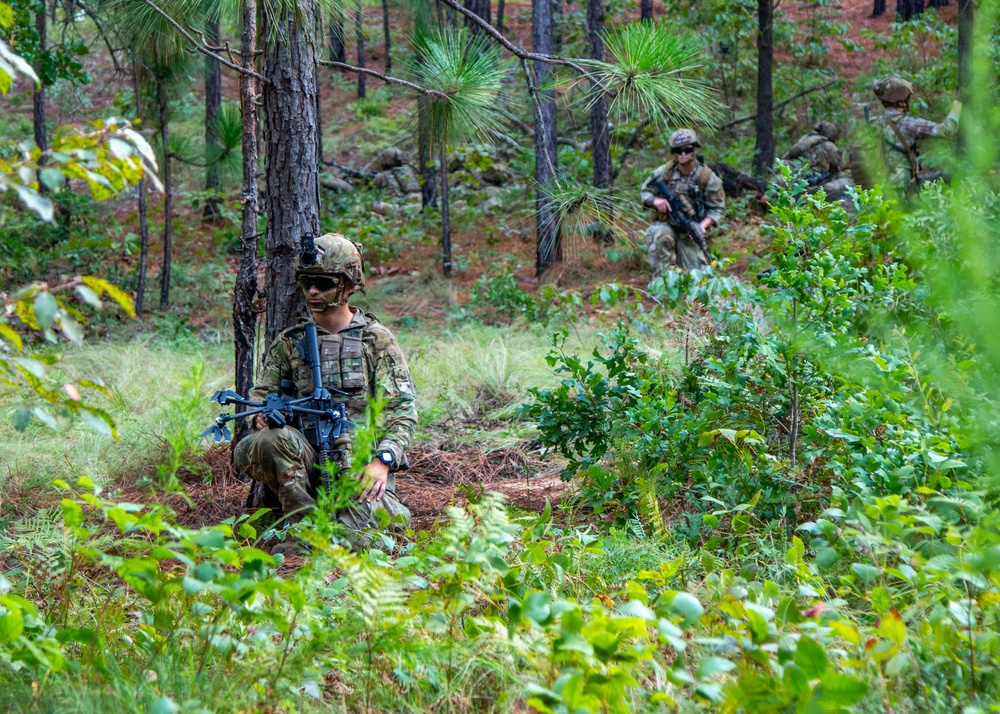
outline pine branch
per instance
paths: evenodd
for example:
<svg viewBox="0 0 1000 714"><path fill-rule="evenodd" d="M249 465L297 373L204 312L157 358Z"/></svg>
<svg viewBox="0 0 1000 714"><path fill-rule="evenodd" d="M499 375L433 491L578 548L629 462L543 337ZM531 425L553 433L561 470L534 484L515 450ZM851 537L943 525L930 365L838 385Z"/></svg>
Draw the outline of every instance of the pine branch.
<svg viewBox="0 0 1000 714"><path fill-rule="evenodd" d="M383 81L388 84L393 84L406 87L422 94L439 98L439 99L450 100L451 96L446 93L437 90L429 89L408 81L394 77L386 75L372 69L362 68L339 62L327 60L318 60L318 64L328 66L347 71L359 73L372 76Z"/></svg>
<svg viewBox="0 0 1000 714"><path fill-rule="evenodd" d="M839 78L835 78L825 84L812 87L802 91L776 104L772 107L772 111L777 110L802 97L814 92L827 89L839 81ZM757 119L757 114L755 113L731 121L723 125L719 129L720 131L737 125Z"/></svg>

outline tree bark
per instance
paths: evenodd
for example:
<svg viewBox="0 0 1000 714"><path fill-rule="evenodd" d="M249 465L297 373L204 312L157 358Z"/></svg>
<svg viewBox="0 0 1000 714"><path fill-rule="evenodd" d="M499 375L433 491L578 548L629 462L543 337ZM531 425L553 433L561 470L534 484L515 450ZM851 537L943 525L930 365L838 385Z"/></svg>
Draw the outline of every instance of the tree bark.
<svg viewBox="0 0 1000 714"><path fill-rule="evenodd" d="M593 162L593 181L595 188L602 189L610 188L612 181L612 171L607 101L605 94L596 87L591 88L600 94L592 106L590 115L591 133L591 147ZM587 0L587 16L590 51L590 58L599 61L605 61L604 26L605 13L602 0ZM602 225L597 236L598 240L604 243L611 243L611 234Z"/></svg>
<svg viewBox="0 0 1000 714"><path fill-rule="evenodd" d="M137 187L137 208L140 226L140 251L138 283L136 293L135 308L137 316L142 316L143 312L147 277L149 238L146 197L146 186L144 177L139 180ZM133 83L136 107L136 117L140 119L142 115L141 104L141 86L139 78L138 64L133 60Z"/></svg>
<svg viewBox="0 0 1000 714"><path fill-rule="evenodd" d="M385 53L385 74L390 75L392 66L391 61L391 43L390 28L388 0L382 0L383 18L383 22Z"/></svg>
<svg viewBox="0 0 1000 714"><path fill-rule="evenodd" d="M872 17L875 18L882 16L886 10L886 0L874 0Z"/></svg>
<svg viewBox="0 0 1000 714"><path fill-rule="evenodd" d="M550 85L553 71L551 65L543 62L534 62L534 71L536 79L535 94L535 176L537 185L536 194L536 274L539 278L552 265L561 260L562 248L558 215L547 188L555 182L558 163L556 140L556 109L554 88L542 89ZM552 14L553 4L551 0L533 0L532 15L532 50L541 54L553 54L553 31Z"/></svg>
<svg viewBox="0 0 1000 714"><path fill-rule="evenodd" d="M958 98L967 106L972 98L972 75L974 19L974 0L958 0ZM966 154L968 149L968 141L967 122L959 121L958 145L960 153Z"/></svg>
<svg viewBox="0 0 1000 714"><path fill-rule="evenodd" d="M33 91L33 118L34 140L37 147L43 152L48 150L46 123L44 83L40 83ZM44 61L43 57L46 50L47 10L43 2L41 8L36 14L36 30L39 36L38 52L39 56L35 72L41 77L42 75L41 66ZM46 187L39 181L40 190L45 193Z"/></svg>
<svg viewBox="0 0 1000 714"><path fill-rule="evenodd" d="M496 27L498 31L502 34L504 30L503 25L505 5L505 0L498 0L497 11Z"/></svg>
<svg viewBox="0 0 1000 714"><path fill-rule="evenodd" d="M221 65L212 58L205 56L205 120L206 168L205 191L211 193L205 202L204 220L216 220L220 219L219 199L211 194L218 193L221 185L218 163L210 160L222 145L218 135L218 123L221 110L222 89L221 82ZM220 25L218 15L207 22L206 37L213 48L220 45Z"/></svg>
<svg viewBox="0 0 1000 714"><path fill-rule="evenodd" d="M923 0L897 0L896 7L896 17L897 21L906 21L910 20L923 12L924 8L924 4Z"/></svg>
<svg viewBox="0 0 1000 714"><path fill-rule="evenodd" d="M312 3L301 3L290 12L286 9L273 19L265 12L262 36L275 38L267 43L264 56L264 78L263 106L265 115L264 147L266 184L265 209L268 219L266 231L267 282L266 343L270 345L281 331L294 324L298 316L304 313L304 300L294 277L294 265L297 258L302 234L306 232L319 233L319 213L317 85L315 46L312 41L315 21Z"/></svg>
<svg viewBox="0 0 1000 714"><path fill-rule="evenodd" d="M167 113L167 103L165 79L157 77L157 106L160 125L160 136L163 153L164 218L163 247L163 262L160 275L161 280L160 309L165 310L169 304L169 297L172 259L172 182Z"/></svg>
<svg viewBox="0 0 1000 714"><path fill-rule="evenodd" d="M258 291L257 274L258 232L258 187L257 176L259 167L257 131L258 125L256 80L248 74L240 74L242 168L241 204L242 208L240 254L234 290L233 312L235 391L241 395L248 395L253 385L254 377L256 330L256 315L253 304ZM255 69L257 18L256 0L243 0L242 13L241 66L249 71ZM233 447L248 433L248 426L244 420L238 420Z"/></svg>
<svg viewBox="0 0 1000 714"><path fill-rule="evenodd" d="M330 57L332 61L343 63L347 63L347 58L345 40L345 23L342 6L335 5L330 18L329 27Z"/></svg>
<svg viewBox="0 0 1000 714"><path fill-rule="evenodd" d="M357 47L357 67L365 69L364 40L364 32L362 18L362 13L359 5L355 12L355 31ZM366 75L363 73L358 73L357 86L357 95L358 99L362 99L366 97Z"/></svg>
<svg viewBox="0 0 1000 714"><path fill-rule="evenodd" d="M652 0L641 0L640 5L641 21L652 22L653 18L653 5Z"/></svg>
<svg viewBox="0 0 1000 714"><path fill-rule="evenodd" d="M491 0L464 0L463 4L465 8L469 10L482 19L489 23L491 22ZM480 33L482 30L480 26L472 21L470 18L466 18L465 23L470 32L470 36Z"/></svg>
<svg viewBox="0 0 1000 714"><path fill-rule="evenodd" d="M926 7L929 8L941 8L947 6L950 2L947 0L928 0Z"/></svg>
<svg viewBox="0 0 1000 714"><path fill-rule="evenodd" d="M452 259L450 227L450 210L448 192L447 142L443 140L439 144L441 191L442 239L443 274L446 278L452 276Z"/></svg>
<svg viewBox="0 0 1000 714"><path fill-rule="evenodd" d="M775 148L773 128L773 90L772 81L773 47L772 31L773 21L773 0L758 0L758 36L757 40L758 54L756 140L753 164L754 174L760 177L768 175L772 169L775 157Z"/></svg>
<svg viewBox="0 0 1000 714"><path fill-rule="evenodd" d="M432 145L429 118L426 113L428 109L425 102L418 100L418 163L420 168L421 180L422 208L435 205L437 201L437 175L432 154Z"/></svg>

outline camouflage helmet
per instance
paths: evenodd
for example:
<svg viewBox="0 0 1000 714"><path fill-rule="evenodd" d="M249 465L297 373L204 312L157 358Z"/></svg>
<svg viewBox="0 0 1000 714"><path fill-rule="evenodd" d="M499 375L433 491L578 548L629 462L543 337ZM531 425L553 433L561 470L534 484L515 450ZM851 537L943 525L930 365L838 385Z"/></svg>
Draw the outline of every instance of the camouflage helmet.
<svg viewBox="0 0 1000 714"><path fill-rule="evenodd" d="M814 129L817 133L831 141L835 141L839 135L839 130L836 124L832 122L823 120L819 122Z"/></svg>
<svg viewBox="0 0 1000 714"><path fill-rule="evenodd" d="M697 135L693 130L687 128L683 128L675 131L669 138L669 148L674 149L685 146L692 145L699 148L701 145Z"/></svg>
<svg viewBox="0 0 1000 714"><path fill-rule="evenodd" d="M355 289L364 289L365 266L361 245L350 240L339 234L328 233L313 239L310 233L303 236L302 249L296 262L294 270L296 278L305 275L341 276L350 281Z"/></svg>
<svg viewBox="0 0 1000 714"><path fill-rule="evenodd" d="M892 77L876 80L873 84L872 89L877 98L884 104L894 104L907 101L914 92L914 86L908 81L899 77Z"/></svg>

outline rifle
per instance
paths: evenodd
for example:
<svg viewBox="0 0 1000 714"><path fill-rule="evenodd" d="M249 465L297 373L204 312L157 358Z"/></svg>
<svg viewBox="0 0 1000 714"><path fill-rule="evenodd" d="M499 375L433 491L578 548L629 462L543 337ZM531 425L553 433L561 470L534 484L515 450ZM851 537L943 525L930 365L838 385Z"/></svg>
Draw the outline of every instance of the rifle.
<svg viewBox="0 0 1000 714"><path fill-rule="evenodd" d="M686 212L678 197L673 194L661 177L657 177L650 184L654 191L667 201L671 209L670 214L695 242L708 257L708 247L704 236L704 232L698 223L692 221Z"/></svg>
<svg viewBox="0 0 1000 714"><path fill-rule="evenodd" d="M831 171L823 171L807 175L805 178L808 186L813 187L819 186L828 181L831 177Z"/></svg>
<svg viewBox="0 0 1000 714"><path fill-rule="evenodd" d="M219 390L211 397L212 401L224 406L232 404L248 407L245 411L234 414L226 413L217 416L214 425L202 432L203 437L212 436L216 444L231 440L231 434L226 424L231 421L262 414L266 416L269 428L280 428L287 425L296 426L317 453L321 476L321 485L329 493L331 489L331 479L326 464L344 455L345 438L356 425L347 419L345 403L335 403L330 390L322 385L316 322L310 322L305 325L305 336L297 345L310 369L314 388L312 394L306 397L292 398L286 394L294 385L290 380L282 380L279 393L269 393L263 401L251 401L230 390ZM334 389L337 394L347 396L344 392Z"/></svg>

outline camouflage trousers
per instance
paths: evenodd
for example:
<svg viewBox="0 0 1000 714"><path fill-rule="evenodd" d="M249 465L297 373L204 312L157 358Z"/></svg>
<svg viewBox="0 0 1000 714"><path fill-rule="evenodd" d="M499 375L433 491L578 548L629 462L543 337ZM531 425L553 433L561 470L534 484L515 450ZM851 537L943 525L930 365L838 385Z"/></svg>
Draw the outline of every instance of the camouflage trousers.
<svg viewBox="0 0 1000 714"><path fill-rule="evenodd" d="M289 521L297 522L316 506L315 491L319 481L319 471L316 467L317 454L300 431L291 427L267 428L251 433L236 446L235 459L237 467L256 481L261 481L276 494ZM355 502L337 512L336 519L354 532L378 527L377 511L384 510L391 520L401 515L409 525L410 511L396 496L394 475L389 474L386 492L381 499L367 503ZM358 544L352 538L352 548Z"/></svg>
<svg viewBox="0 0 1000 714"><path fill-rule="evenodd" d="M648 262L655 275L671 265L679 265L686 270L691 270L705 267L709 265L709 259L701 248L683 230L679 231L666 222L654 222L647 229L645 233Z"/></svg>

